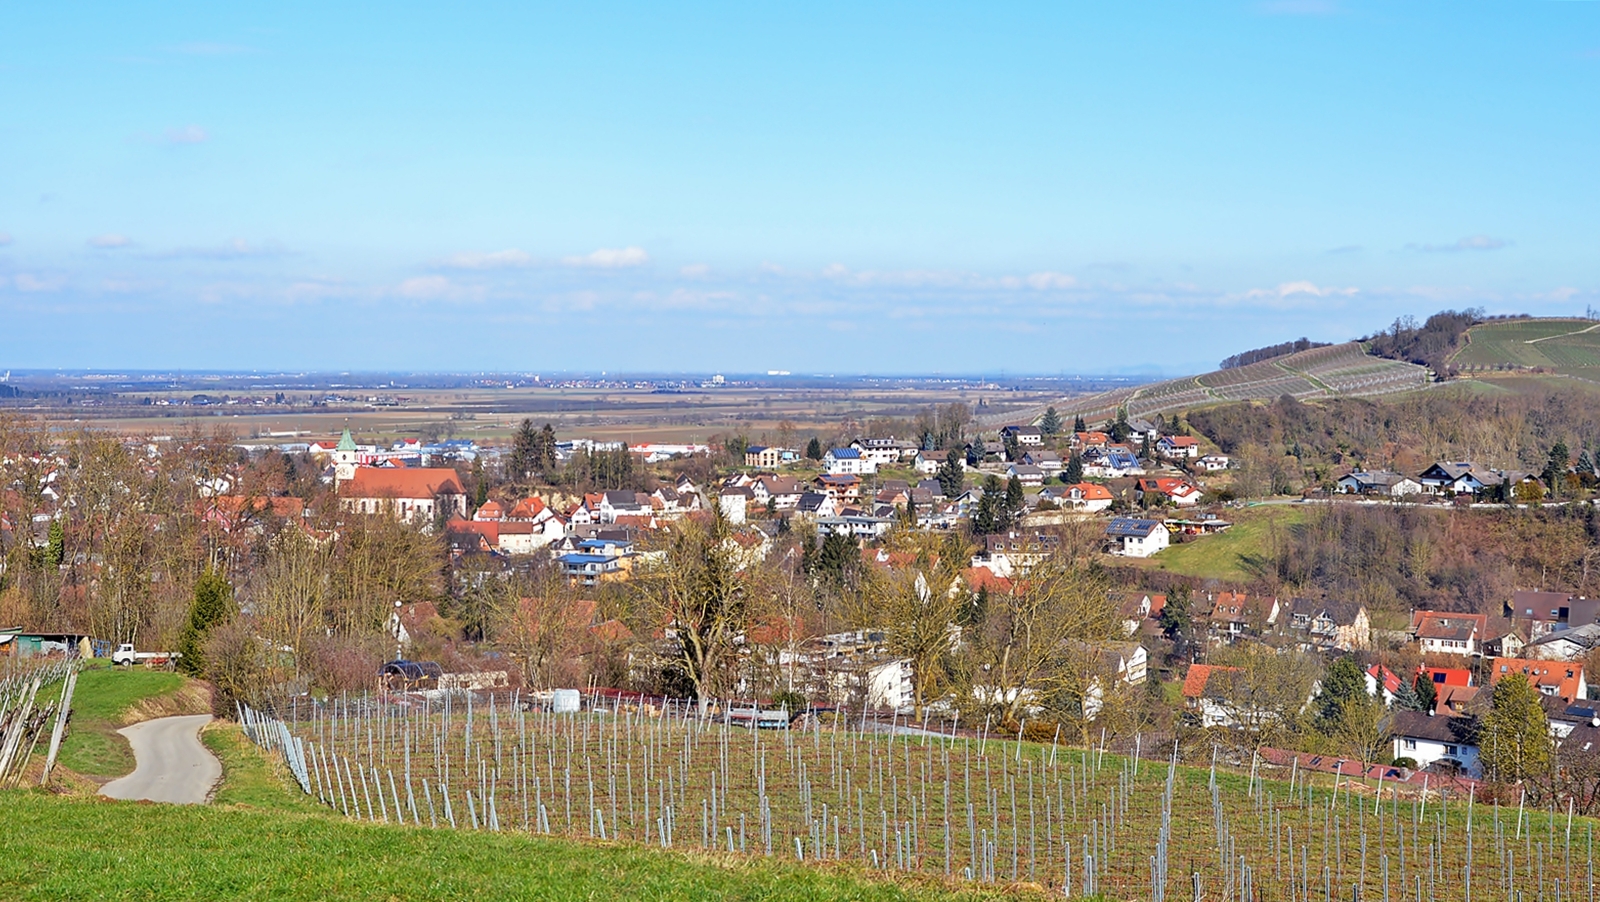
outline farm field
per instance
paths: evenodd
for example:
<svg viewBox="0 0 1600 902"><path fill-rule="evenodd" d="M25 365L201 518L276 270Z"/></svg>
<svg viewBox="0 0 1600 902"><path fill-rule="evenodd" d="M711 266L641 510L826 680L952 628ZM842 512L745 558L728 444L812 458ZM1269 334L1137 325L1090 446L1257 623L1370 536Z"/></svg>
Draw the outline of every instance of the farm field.
<svg viewBox="0 0 1600 902"><path fill-rule="evenodd" d="M365 440L388 442L403 438L467 438L489 442L505 442L524 417L552 423L558 435L630 442L705 442L714 435L742 433L757 441L764 434L773 442L781 422L793 423L801 443L812 434L830 435L848 421L858 424L875 417L912 418L929 407L964 402L988 430L1021 416L1056 395L1058 391L985 388L974 382L940 387L730 387L725 389L664 392L626 388L408 389L400 406L339 405L168 407L54 407L35 410L62 430L87 425L128 434L171 435L192 429L229 431L245 442L269 443L335 437L346 424ZM167 392L175 400L190 392Z"/></svg>
<svg viewBox="0 0 1600 902"><path fill-rule="evenodd" d="M1289 770L1264 780L1246 759L1243 772L1215 767L1215 749L1188 749L1191 766L1179 766L1169 744L1121 755L1003 738L988 729L958 738L914 723L864 733L848 712L805 720L803 729L756 732L730 725L720 712L702 719L675 705L657 711L602 701L600 713L562 714L525 710L504 695L496 702L432 704L409 697L345 699L309 710L295 709L287 722L309 794L354 821L436 827L447 834L488 833L566 837L733 860L805 862L826 871L869 872L922 884L937 882L980 888L1019 884L1115 899L1212 898L1348 899L1357 884L1362 898L1409 902L1468 900L1467 883L1480 898L1505 898L1513 888L1548 893L1558 878L1572 899L1592 871L1591 822L1580 818L1570 831L1562 812L1504 810L1460 796L1416 806L1387 787Z"/></svg>
<svg viewBox="0 0 1600 902"><path fill-rule="evenodd" d="M1559 373L1600 381L1600 324L1584 319L1535 319L1487 323L1472 327L1467 334L1467 342L1450 361L1468 372L1508 367L1549 369Z"/></svg>

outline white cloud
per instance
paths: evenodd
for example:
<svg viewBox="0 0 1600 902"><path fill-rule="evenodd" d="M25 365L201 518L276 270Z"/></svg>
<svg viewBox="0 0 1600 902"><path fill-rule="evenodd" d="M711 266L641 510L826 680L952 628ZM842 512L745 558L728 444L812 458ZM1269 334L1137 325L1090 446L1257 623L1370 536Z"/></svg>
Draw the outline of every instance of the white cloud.
<svg viewBox="0 0 1600 902"><path fill-rule="evenodd" d="M108 233L93 237L88 240L89 246L99 249L117 249L127 247L132 243L130 239L124 235L113 233Z"/></svg>
<svg viewBox="0 0 1600 902"><path fill-rule="evenodd" d="M984 279L974 274L965 272L932 270L877 271L871 270L853 271L841 264L835 263L824 268L820 273L821 278L852 286L882 286L900 288L957 288L982 286Z"/></svg>
<svg viewBox="0 0 1600 902"><path fill-rule="evenodd" d="M187 145L204 143L210 138L207 130L200 126L191 124L180 128L167 129L166 137L167 143L179 145Z"/></svg>
<svg viewBox="0 0 1600 902"><path fill-rule="evenodd" d="M65 278L61 276L37 276L27 273L18 273L13 278L13 283L18 291L31 293L38 292L52 292L60 289L65 283Z"/></svg>
<svg viewBox="0 0 1600 902"><path fill-rule="evenodd" d="M1284 282L1272 289L1253 289L1245 293L1244 297L1251 298L1284 299L1300 296L1323 298L1341 296L1352 296L1358 293L1359 289L1353 288L1320 287L1309 281Z"/></svg>
<svg viewBox="0 0 1600 902"><path fill-rule="evenodd" d="M290 303L313 302L335 297L343 297L352 294L352 287L333 281L309 279L293 282L283 290L283 299Z"/></svg>
<svg viewBox="0 0 1600 902"><path fill-rule="evenodd" d="M1482 234L1478 234L1462 238L1453 243L1441 245L1425 244L1408 244L1407 248L1413 250L1432 253L1452 253L1464 251L1491 251L1500 249L1510 246L1510 241Z"/></svg>
<svg viewBox="0 0 1600 902"><path fill-rule="evenodd" d="M532 257L526 252L516 249L506 249L493 252L460 252L446 259L441 265L447 268L458 269L481 270L525 267L532 262Z"/></svg>
<svg viewBox="0 0 1600 902"><path fill-rule="evenodd" d="M622 249L611 249L603 248L583 256L570 256L563 259L564 263L571 266L602 268L624 268L640 266L648 262L650 257L643 249L636 246L630 246Z"/></svg>
<svg viewBox="0 0 1600 902"><path fill-rule="evenodd" d="M178 248L158 256L170 258L191 258L215 260L231 260L282 256L288 253L285 248L275 242L269 242L262 244L253 244L243 239L236 239L219 246Z"/></svg>
<svg viewBox="0 0 1600 902"><path fill-rule="evenodd" d="M700 278L706 276L710 273L711 267L707 264L699 263L682 266L679 271L681 276L691 278Z"/></svg>
<svg viewBox="0 0 1600 902"><path fill-rule="evenodd" d="M397 291L400 296L416 300L434 300L463 301L481 299L484 293L482 287L461 285L443 276L434 275L413 277L405 280L399 284Z"/></svg>
<svg viewBox="0 0 1600 902"><path fill-rule="evenodd" d="M14 240L12 235L7 232L0 231L0 247L8 246L13 243Z"/></svg>
<svg viewBox="0 0 1600 902"><path fill-rule="evenodd" d="M1029 286L1037 290L1066 289L1076 287L1078 279L1069 275L1053 272L1037 272L1026 277L1026 281Z"/></svg>

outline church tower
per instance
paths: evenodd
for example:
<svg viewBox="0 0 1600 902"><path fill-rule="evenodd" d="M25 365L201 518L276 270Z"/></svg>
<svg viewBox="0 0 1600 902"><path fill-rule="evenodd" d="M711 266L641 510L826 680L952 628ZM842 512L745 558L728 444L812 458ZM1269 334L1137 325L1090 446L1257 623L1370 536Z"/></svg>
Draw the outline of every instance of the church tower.
<svg viewBox="0 0 1600 902"><path fill-rule="evenodd" d="M332 455L334 466L334 477L336 486L353 478L358 464L358 449L347 426L343 431L340 439Z"/></svg>

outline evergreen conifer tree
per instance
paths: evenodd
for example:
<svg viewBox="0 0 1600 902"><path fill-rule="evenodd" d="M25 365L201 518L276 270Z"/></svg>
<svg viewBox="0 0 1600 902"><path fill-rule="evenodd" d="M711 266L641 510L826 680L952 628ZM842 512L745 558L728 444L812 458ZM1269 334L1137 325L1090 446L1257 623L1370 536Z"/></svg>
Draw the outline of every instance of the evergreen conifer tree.
<svg viewBox="0 0 1600 902"><path fill-rule="evenodd" d="M53 519L49 527L45 559L48 566L59 567L65 560L65 535L64 528L60 519Z"/></svg>
<svg viewBox="0 0 1600 902"><path fill-rule="evenodd" d="M510 461L511 476L515 480L527 480L538 466L539 446L539 438L531 419L523 418L513 439L513 445Z"/></svg>
<svg viewBox="0 0 1600 902"><path fill-rule="evenodd" d="M1437 693L1435 685L1425 670L1417 675L1412 686L1412 691L1415 701L1415 710L1424 711L1433 711L1437 703Z"/></svg>
<svg viewBox="0 0 1600 902"><path fill-rule="evenodd" d="M1073 452L1068 461L1062 480L1069 485L1078 483L1083 481L1083 459L1081 453Z"/></svg>
<svg viewBox="0 0 1600 902"><path fill-rule="evenodd" d="M554 470L557 462L557 441L555 432L552 425L547 422L540 431L537 446L535 465L540 472L548 474Z"/></svg>
<svg viewBox="0 0 1600 902"><path fill-rule="evenodd" d="M1007 483L1005 493L1005 509L1009 522L1015 522L1026 511L1026 504L1024 488L1019 477L1011 476Z"/></svg>
<svg viewBox="0 0 1600 902"><path fill-rule="evenodd" d="M940 484L941 491L947 499L954 499L962 493L964 485L964 465L961 452L952 448L946 455L946 459L937 472L936 477Z"/></svg>
<svg viewBox="0 0 1600 902"><path fill-rule="evenodd" d="M177 662L178 670L192 676L202 676L206 669L205 649L211 630L229 619L233 612L233 589L224 576L215 569L207 568L195 584L193 599L187 620L180 634L177 649L181 656Z"/></svg>
<svg viewBox="0 0 1600 902"><path fill-rule="evenodd" d="M1051 406L1047 410L1040 422L1040 430L1045 435L1054 435L1060 431L1062 424L1061 419L1055 407Z"/></svg>
<svg viewBox="0 0 1600 902"><path fill-rule="evenodd" d="M1318 699L1318 728L1330 734L1344 715L1344 710L1347 706L1367 703L1371 701L1366 691L1365 678L1356 662L1351 657L1340 657L1330 666L1322 682L1321 693Z"/></svg>

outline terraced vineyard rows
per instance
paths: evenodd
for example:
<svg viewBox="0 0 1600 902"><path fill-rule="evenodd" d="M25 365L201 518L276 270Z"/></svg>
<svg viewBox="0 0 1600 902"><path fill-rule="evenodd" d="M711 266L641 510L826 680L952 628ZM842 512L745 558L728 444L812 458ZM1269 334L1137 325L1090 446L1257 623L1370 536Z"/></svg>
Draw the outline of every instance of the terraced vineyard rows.
<svg viewBox="0 0 1600 902"><path fill-rule="evenodd" d="M1286 394L1298 398L1349 396L1362 397L1416 390L1427 385L1427 371L1421 366L1369 356L1358 343L1352 342L1305 351L1245 366L1150 385L1070 399L1056 407L1064 417L1081 416L1093 424L1112 417L1124 405L1131 417L1143 417L1213 403L1244 400L1271 400Z"/></svg>

